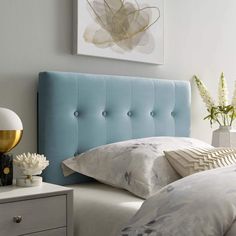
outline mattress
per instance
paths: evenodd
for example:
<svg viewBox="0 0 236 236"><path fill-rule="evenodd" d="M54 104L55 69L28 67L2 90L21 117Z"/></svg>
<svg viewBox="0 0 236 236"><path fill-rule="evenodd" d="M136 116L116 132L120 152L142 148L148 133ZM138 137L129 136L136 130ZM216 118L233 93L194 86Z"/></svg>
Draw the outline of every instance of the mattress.
<svg viewBox="0 0 236 236"><path fill-rule="evenodd" d="M137 197L124 190L119 189L100 183L95 182L93 183L80 184L68 186L74 190L74 236L115 236L118 230L127 223L129 219L133 216L140 207L144 200Z"/></svg>

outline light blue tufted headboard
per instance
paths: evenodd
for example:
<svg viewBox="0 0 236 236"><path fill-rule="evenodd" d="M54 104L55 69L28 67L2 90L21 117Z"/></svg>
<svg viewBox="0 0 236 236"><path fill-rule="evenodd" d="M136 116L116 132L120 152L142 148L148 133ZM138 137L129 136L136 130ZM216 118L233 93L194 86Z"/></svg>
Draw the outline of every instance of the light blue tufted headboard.
<svg viewBox="0 0 236 236"><path fill-rule="evenodd" d="M83 152L93 147L123 140L152 136L189 136L190 132L190 87L189 82L117 76L58 72L43 72L39 74L38 95L38 152L45 154L50 161L50 165L44 172L44 180L52 183L63 184L75 183L88 181L87 177L77 174L67 177L63 177L60 166L61 161L74 155L74 154Z"/></svg>

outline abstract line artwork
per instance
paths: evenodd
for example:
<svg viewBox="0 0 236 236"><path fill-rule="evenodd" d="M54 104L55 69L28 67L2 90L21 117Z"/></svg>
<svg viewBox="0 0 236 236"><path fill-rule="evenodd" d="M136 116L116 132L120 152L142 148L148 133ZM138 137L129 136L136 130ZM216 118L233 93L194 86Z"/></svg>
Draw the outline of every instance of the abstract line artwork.
<svg viewBox="0 0 236 236"><path fill-rule="evenodd" d="M164 16L163 7L163 0L88 0L77 0L76 13L76 22L75 26L76 36L76 53L86 55L112 58L124 60L137 61L158 64L163 64L164 53L163 26L163 20Z"/></svg>

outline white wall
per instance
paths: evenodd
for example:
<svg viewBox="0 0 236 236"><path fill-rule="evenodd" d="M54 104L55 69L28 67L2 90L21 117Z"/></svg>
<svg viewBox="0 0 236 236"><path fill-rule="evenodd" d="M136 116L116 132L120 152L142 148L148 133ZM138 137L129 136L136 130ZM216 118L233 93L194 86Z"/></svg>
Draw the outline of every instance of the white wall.
<svg viewBox="0 0 236 236"><path fill-rule="evenodd" d="M232 0L180 0L176 1L172 0L166 0L166 45L165 49L166 57L166 62L165 66L159 68L158 75L172 78L190 80L193 74L198 74L204 81L216 98L217 92L218 80L221 72L224 71L229 85L230 97L232 93L234 80L236 79L236 73L235 69L236 61L236 29L235 25L236 19L236 1ZM192 93L192 136L202 139L210 142L212 129L207 121L202 121L202 118L206 116L205 108L197 92L195 87L193 87Z"/></svg>
<svg viewBox="0 0 236 236"><path fill-rule="evenodd" d="M236 28L234 24L236 20L236 0L230 0L165 0L165 64L160 66L82 56L75 56L71 54L72 42L72 0L0 0L0 106L7 107L15 111L22 118L24 125L24 133L23 140L14 151L15 153L31 151L36 151L36 92L38 72L48 70L72 71L98 73L156 77L160 78L190 80L195 73L201 76L214 93L220 72L224 70L229 83L232 86L236 76L235 66L236 60ZM205 140L210 142L211 130L208 123L201 120L205 114L203 104L193 88L192 136Z"/></svg>

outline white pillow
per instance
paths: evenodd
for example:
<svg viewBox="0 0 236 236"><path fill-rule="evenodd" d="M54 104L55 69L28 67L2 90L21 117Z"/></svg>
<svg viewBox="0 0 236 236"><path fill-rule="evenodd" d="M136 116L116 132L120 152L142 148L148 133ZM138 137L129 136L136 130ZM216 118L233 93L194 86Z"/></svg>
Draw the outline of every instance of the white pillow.
<svg viewBox="0 0 236 236"><path fill-rule="evenodd" d="M176 171L174 170L164 156L163 150L174 150L182 148L195 147L204 147L213 148L212 146L196 139L179 137L150 137L152 138L135 139L101 146L90 150L75 157L70 158L62 162L63 172L65 176L69 175L74 172L78 172L96 179L99 181L116 187L125 189L142 198L147 198L156 193L159 189L180 178Z"/></svg>

